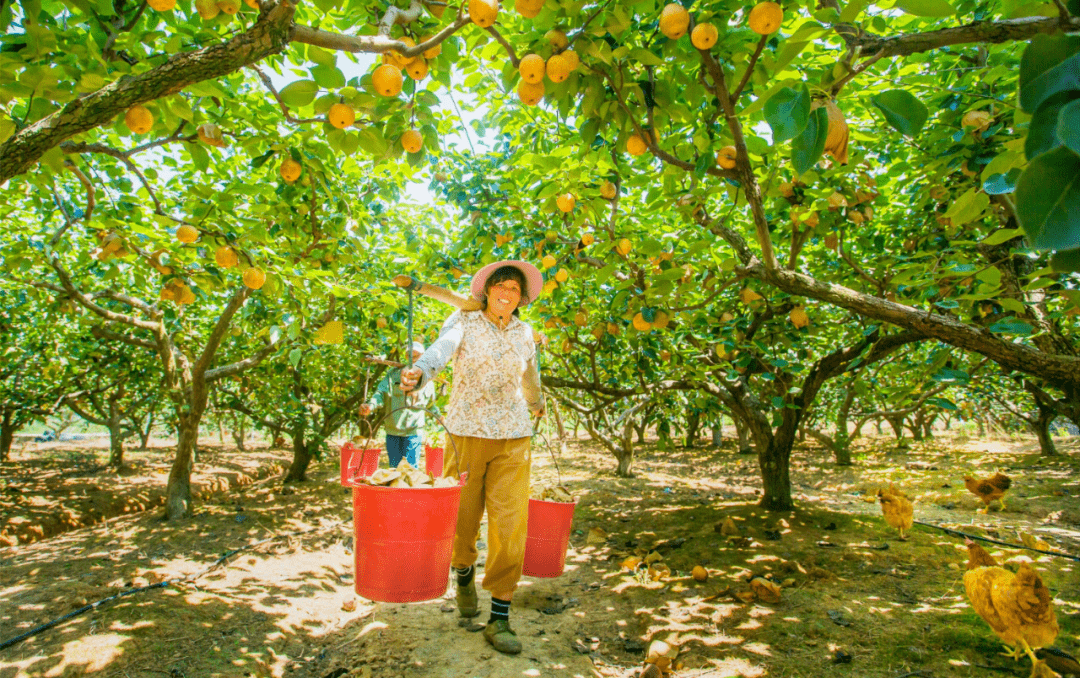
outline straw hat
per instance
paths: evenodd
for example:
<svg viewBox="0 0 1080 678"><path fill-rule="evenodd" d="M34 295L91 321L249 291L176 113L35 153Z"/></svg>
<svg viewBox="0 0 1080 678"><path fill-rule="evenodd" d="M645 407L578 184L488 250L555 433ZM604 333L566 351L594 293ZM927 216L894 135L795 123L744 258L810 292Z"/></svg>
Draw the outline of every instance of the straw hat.
<svg viewBox="0 0 1080 678"><path fill-rule="evenodd" d="M524 275L526 282L526 289L524 293L528 300L518 306L525 306L538 298L542 291L543 285L543 276L537 267L529 263L518 260L502 260L486 265L473 276L471 284L471 292L474 299L482 300L485 286L488 279L497 269L506 266L511 266L520 270Z"/></svg>

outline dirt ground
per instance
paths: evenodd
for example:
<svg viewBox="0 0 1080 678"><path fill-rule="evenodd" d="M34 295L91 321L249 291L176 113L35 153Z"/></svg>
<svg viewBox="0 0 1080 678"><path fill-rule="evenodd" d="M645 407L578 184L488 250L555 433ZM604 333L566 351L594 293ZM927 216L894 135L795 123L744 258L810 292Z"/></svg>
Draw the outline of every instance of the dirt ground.
<svg viewBox="0 0 1080 678"><path fill-rule="evenodd" d="M1047 542L1050 548L1080 555L1080 458L1075 440L1059 440L1060 458L1041 459L1033 442L939 438L897 451L891 439L860 439L854 467L839 469L813 444L798 447L791 470L798 510L780 515L757 509L756 458L737 454L731 440L720 447L658 452L654 441L642 446L633 479L616 478L612 458L587 441L569 443L561 459L562 479L578 499L566 571L555 579L524 579L514 601L511 620L525 647L518 657L501 656L486 645L476 625L461 627L451 597L415 604L371 603L353 594L351 502L333 458L314 466L310 481L283 489L275 476L208 496L193 519L167 524L153 511L124 514L32 543L0 549L0 641L121 591L192 574L199 577L112 601L0 652L0 676L237 676L435 678L543 676L626 678L638 675L649 642L661 638L679 648L677 678L743 676L1028 676L1029 666L998 654L1001 647L985 622L970 609L963 592L963 539L917 524L906 543L883 523L877 504L866 501L882 483L895 482L916 498L916 520L1018 544L1020 530ZM1077 561L986 545L1003 560L1033 562L1053 593L1061 630L1056 646L1075 654L1080 650L1080 574ZM964 489L963 474L992 474L996 469L1014 478L1004 509L977 515L977 500ZM659 580L620 567L625 558L656 549L672 574ZM750 575L763 575L783 585L778 604L749 599ZM71 474L79 462L66 452L38 465L41 474ZM43 483L18 462L0 467L4 483ZM554 482L555 470L546 452L536 451L533 482ZM145 474L111 478L107 494L125 495L125 477L147 480ZM745 539L728 539L717 530L730 517ZM283 452L259 451L260 465L287 462ZM708 568L708 581L697 582L688 575L695 564ZM222 556L251 543L215 568L206 569Z"/></svg>

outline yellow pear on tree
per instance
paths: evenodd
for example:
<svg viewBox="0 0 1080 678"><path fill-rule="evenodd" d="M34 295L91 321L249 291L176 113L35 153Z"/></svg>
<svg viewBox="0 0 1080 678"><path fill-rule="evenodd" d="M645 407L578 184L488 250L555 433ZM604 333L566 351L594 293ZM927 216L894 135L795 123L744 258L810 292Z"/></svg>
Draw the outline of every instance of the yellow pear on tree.
<svg viewBox="0 0 1080 678"><path fill-rule="evenodd" d="M422 148L423 140L423 135L417 130L411 129L404 132L401 137L401 146L409 153L416 153Z"/></svg>
<svg viewBox="0 0 1080 678"><path fill-rule="evenodd" d="M735 147L730 145L722 148L720 150L717 154L717 164L723 169L731 169L735 168L737 159L737 152Z"/></svg>
<svg viewBox="0 0 1080 678"><path fill-rule="evenodd" d="M605 181L600 188L600 193L603 198L610 200L615 198L617 190L615 184L610 181Z"/></svg>
<svg viewBox="0 0 1080 678"><path fill-rule="evenodd" d="M701 23L696 25L691 34L691 41L694 47L700 50L707 50L717 43L718 37L718 29L713 25L709 23Z"/></svg>
<svg viewBox="0 0 1080 678"><path fill-rule="evenodd" d="M145 106L139 105L135 105L128 109L125 115L124 121L129 130L135 134L144 134L150 131L154 121L153 116L149 110Z"/></svg>
<svg viewBox="0 0 1080 678"><path fill-rule="evenodd" d="M616 251L621 255L625 256L629 254L633 247L632 242L626 238L621 238L616 244Z"/></svg>
<svg viewBox="0 0 1080 678"><path fill-rule="evenodd" d="M535 106L542 100L545 92L544 85L540 83L530 83L523 80L518 87L518 95L520 100L527 106Z"/></svg>
<svg viewBox="0 0 1080 678"><path fill-rule="evenodd" d="M780 5L774 2L759 2L751 11L748 18L748 24L751 29L760 35L768 35L773 33L779 29L783 19L783 11Z"/></svg>
<svg viewBox="0 0 1080 678"><path fill-rule="evenodd" d="M486 28L494 24L498 15L499 7L497 0L470 0L468 5L469 9L469 18L473 23L482 28Z"/></svg>
<svg viewBox="0 0 1080 678"><path fill-rule="evenodd" d="M176 234L177 240L185 244L190 244L195 242L199 237L199 232L195 227L185 224L184 224L177 228Z"/></svg>
<svg viewBox="0 0 1080 678"><path fill-rule="evenodd" d="M256 267L251 267L246 269L243 275L243 281L244 285L253 290L258 290L262 288L266 281L266 275L262 270Z"/></svg>
<svg viewBox="0 0 1080 678"><path fill-rule="evenodd" d="M351 126L355 123L355 112L351 106L345 103L339 102L332 105L327 113L327 121L334 127L338 129L344 129Z"/></svg>
<svg viewBox="0 0 1080 678"><path fill-rule="evenodd" d="M279 174L286 183L291 184L301 177L302 169L300 163L290 158L286 158L282 162L279 168Z"/></svg>
<svg viewBox="0 0 1080 678"><path fill-rule="evenodd" d="M523 80L528 83L541 83L545 74L545 63L543 58L537 54L528 54L520 60L518 70Z"/></svg>
<svg viewBox="0 0 1080 678"><path fill-rule="evenodd" d="M659 20L659 27L662 33L671 40L676 40L682 37L686 32L689 26L690 18L689 13L681 4L672 2L666 5L661 12Z"/></svg>
<svg viewBox="0 0 1080 678"><path fill-rule="evenodd" d="M557 196L556 201L558 208L563 212L569 212L574 209L576 202L575 196L571 193L566 193Z"/></svg>
<svg viewBox="0 0 1080 678"><path fill-rule="evenodd" d="M218 265L224 268L229 268L237 266L238 262L238 256L235 250L228 246L221 246L215 252L215 260Z"/></svg>
<svg viewBox="0 0 1080 678"><path fill-rule="evenodd" d="M393 97L397 96L401 90L403 82L403 78L401 70L397 66L390 64L382 64L376 68L372 75L372 84L376 92L382 96Z"/></svg>
<svg viewBox="0 0 1080 678"><path fill-rule="evenodd" d="M557 262L554 256L550 255L545 255L541 261L542 267L545 269L549 269L555 266Z"/></svg>
<svg viewBox="0 0 1080 678"><path fill-rule="evenodd" d="M569 44L569 41L566 35L563 31L556 29L551 29L545 34L545 38L551 46L553 51L557 53L561 52L567 48Z"/></svg>

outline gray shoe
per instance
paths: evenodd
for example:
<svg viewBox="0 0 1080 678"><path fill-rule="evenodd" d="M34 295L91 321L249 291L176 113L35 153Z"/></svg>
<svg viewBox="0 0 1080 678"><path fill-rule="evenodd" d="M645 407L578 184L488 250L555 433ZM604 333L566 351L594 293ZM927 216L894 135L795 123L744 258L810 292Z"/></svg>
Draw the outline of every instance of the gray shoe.
<svg viewBox="0 0 1080 678"><path fill-rule="evenodd" d="M478 605L478 596L474 578L465 586L458 585L456 599L459 613L462 617L469 618L476 617L480 613Z"/></svg>
<svg viewBox="0 0 1080 678"><path fill-rule="evenodd" d="M522 647L521 643L518 639L516 633L512 630L508 621L500 619L490 623L484 629L483 634L485 638L497 651L507 654L517 654L522 651Z"/></svg>

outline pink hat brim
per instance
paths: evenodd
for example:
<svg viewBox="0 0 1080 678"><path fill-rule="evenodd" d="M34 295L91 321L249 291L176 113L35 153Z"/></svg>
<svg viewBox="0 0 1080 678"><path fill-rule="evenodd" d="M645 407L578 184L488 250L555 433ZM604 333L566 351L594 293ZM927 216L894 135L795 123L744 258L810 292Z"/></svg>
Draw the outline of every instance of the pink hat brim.
<svg viewBox="0 0 1080 678"><path fill-rule="evenodd" d="M498 269L505 266L512 266L522 271L526 280L526 293L528 297L528 302L519 305L526 306L540 296L543 288L543 276L537 267L527 262L518 260L502 260L486 265L474 274L471 284L471 292L474 299L482 300L485 285L489 277Z"/></svg>

